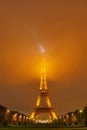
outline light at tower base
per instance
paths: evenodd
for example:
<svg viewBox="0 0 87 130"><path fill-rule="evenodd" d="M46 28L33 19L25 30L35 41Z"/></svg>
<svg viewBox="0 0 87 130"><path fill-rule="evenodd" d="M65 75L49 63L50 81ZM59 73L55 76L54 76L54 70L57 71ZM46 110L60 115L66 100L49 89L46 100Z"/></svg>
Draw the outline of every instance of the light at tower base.
<svg viewBox="0 0 87 130"><path fill-rule="evenodd" d="M55 121L59 119L58 118L51 103L48 92L48 90L46 78L46 66L43 62L41 70L41 75L40 84L39 93L36 103L35 107L33 111L30 116L30 120L36 123L52 123L55 119Z"/></svg>

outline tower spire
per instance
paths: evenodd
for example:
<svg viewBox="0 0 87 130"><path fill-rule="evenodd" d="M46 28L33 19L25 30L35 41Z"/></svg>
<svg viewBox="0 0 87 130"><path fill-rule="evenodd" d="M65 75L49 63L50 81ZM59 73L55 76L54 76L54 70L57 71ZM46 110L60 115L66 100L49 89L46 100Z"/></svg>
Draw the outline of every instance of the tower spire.
<svg viewBox="0 0 87 130"><path fill-rule="evenodd" d="M47 90L47 86L46 75L46 67L45 63L43 63L41 69L41 75L40 86L40 90Z"/></svg>

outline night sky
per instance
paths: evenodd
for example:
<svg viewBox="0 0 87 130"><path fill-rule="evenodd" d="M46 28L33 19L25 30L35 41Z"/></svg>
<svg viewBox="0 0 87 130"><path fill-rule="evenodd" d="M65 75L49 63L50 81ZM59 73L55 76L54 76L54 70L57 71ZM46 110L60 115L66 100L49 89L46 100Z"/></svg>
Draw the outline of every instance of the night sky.
<svg viewBox="0 0 87 130"><path fill-rule="evenodd" d="M17 111L29 114L31 113L35 104L39 91L40 71L42 56L40 48L42 46L45 50L45 55L47 66L47 77L49 92L50 97L55 110L58 114L64 114L71 111L74 111L75 109L82 108L87 105L87 0L0 0L0 104L6 106L10 109L17 110Z"/></svg>

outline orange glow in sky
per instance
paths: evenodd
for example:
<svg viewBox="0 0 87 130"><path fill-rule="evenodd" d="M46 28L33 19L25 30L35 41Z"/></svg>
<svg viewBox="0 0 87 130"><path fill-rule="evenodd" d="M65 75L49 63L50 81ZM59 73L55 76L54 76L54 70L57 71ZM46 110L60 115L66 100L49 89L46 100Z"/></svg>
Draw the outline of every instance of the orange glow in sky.
<svg viewBox="0 0 87 130"><path fill-rule="evenodd" d="M87 104L87 44L87 1L85 0L36 0L17 0L19 1L11 0L0 1L0 61L0 92L1 90L0 99L0 104L4 105L10 108L29 113L31 113L34 104L36 100L39 87L41 64L42 61L45 57L47 72L47 80L50 96L56 111L61 114L76 109L83 107Z"/></svg>

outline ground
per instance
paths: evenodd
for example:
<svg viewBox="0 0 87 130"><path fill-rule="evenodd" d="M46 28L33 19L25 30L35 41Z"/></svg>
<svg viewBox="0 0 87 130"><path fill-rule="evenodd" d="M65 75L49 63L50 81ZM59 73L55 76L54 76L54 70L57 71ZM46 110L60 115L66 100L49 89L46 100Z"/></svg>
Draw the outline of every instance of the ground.
<svg viewBox="0 0 87 130"><path fill-rule="evenodd" d="M83 127L85 128L0 128L0 130L87 130L87 127Z"/></svg>

